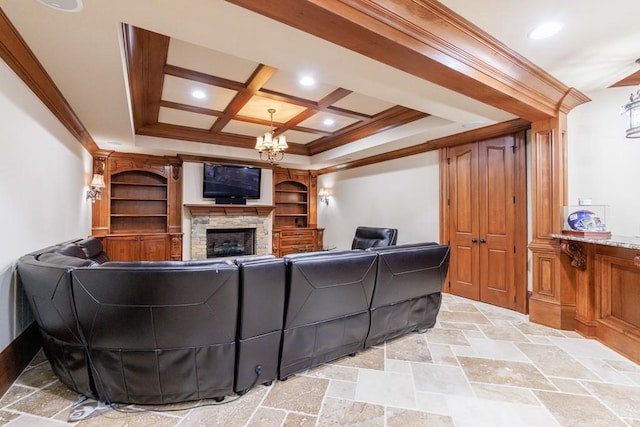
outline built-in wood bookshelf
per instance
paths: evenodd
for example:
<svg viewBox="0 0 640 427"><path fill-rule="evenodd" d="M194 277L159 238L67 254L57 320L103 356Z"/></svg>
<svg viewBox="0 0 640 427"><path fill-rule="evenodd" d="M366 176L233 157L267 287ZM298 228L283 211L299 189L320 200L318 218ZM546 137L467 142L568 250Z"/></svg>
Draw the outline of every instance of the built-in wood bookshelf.
<svg viewBox="0 0 640 427"><path fill-rule="evenodd" d="M101 200L97 201L93 211L92 235L101 238L111 260L124 261L182 259L182 200L181 163L172 158L118 153L110 153L105 156L104 178L106 187Z"/></svg>
<svg viewBox="0 0 640 427"><path fill-rule="evenodd" d="M317 190L315 177L305 170L274 168L274 203L275 207L273 223L272 244L272 251L277 256L282 256L292 253L305 252L321 250L323 245L323 230L316 227L316 198Z"/></svg>

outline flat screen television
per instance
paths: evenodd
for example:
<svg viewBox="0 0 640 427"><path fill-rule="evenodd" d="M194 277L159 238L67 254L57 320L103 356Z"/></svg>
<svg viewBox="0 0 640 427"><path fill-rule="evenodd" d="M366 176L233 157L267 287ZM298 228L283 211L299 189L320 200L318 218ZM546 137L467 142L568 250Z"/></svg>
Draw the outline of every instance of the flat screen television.
<svg viewBox="0 0 640 427"><path fill-rule="evenodd" d="M242 199L256 199L260 198L261 175L261 169L256 167L233 165L226 165L205 163L203 170L203 198Z"/></svg>

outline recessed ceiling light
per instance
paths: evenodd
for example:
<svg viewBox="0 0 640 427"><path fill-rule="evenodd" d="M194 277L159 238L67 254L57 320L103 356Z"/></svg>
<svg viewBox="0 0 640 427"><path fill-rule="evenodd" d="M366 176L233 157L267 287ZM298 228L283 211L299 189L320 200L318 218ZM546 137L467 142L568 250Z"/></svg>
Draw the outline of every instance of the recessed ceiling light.
<svg viewBox="0 0 640 427"><path fill-rule="evenodd" d="M528 36L530 39L537 40L545 39L550 37L558 33L563 27L562 23L556 22L546 22L533 29Z"/></svg>
<svg viewBox="0 0 640 427"><path fill-rule="evenodd" d="M307 87L315 85L315 81L312 77L308 76L303 76L305 77L300 78L299 83L301 85Z"/></svg>
<svg viewBox="0 0 640 427"><path fill-rule="evenodd" d="M193 97L197 99L202 99L206 98L206 94L204 91L200 90L195 90L191 92L192 97Z"/></svg>
<svg viewBox="0 0 640 427"><path fill-rule="evenodd" d="M83 5L82 0L38 0L40 3L60 11L71 12L78 12L83 9Z"/></svg>
<svg viewBox="0 0 640 427"><path fill-rule="evenodd" d="M324 119L323 124L326 126L331 126L335 124L335 120L334 120L330 118L326 118L328 119Z"/></svg>
<svg viewBox="0 0 640 427"><path fill-rule="evenodd" d="M485 121L479 120L475 120L477 121L473 121L467 122L462 124L462 127L468 129L476 128L484 125L485 123Z"/></svg>

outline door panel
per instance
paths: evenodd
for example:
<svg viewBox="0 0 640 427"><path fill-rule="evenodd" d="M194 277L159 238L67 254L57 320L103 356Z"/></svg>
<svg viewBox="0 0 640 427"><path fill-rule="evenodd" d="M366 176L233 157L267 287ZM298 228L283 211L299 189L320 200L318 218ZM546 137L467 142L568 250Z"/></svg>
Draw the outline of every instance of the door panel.
<svg viewBox="0 0 640 427"><path fill-rule="evenodd" d="M477 173L477 145L471 144L449 149L449 177L453 190L450 194L450 237L451 259L456 259L456 264L451 263L449 276L450 290L454 294L477 300L479 296L478 278L478 265L479 257L477 245L478 223L476 219L478 200L478 189L475 177Z"/></svg>
<svg viewBox="0 0 640 427"><path fill-rule="evenodd" d="M478 180L480 187L479 213L478 218L481 247L480 252L480 263L481 269L479 285L480 300L492 304L512 308L514 302L515 288L513 269L513 240L515 232L515 205L514 201L515 193L515 175L513 146L514 142L512 137L503 137L479 143L479 175ZM511 256L508 254L511 246Z"/></svg>

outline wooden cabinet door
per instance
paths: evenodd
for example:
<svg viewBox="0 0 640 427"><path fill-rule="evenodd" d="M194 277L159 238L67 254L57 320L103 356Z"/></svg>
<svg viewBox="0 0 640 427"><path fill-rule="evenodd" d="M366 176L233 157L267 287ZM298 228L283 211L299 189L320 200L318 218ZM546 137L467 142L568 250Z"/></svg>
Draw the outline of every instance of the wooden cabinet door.
<svg viewBox="0 0 640 427"><path fill-rule="evenodd" d="M517 146L518 141L511 135L486 141L449 148L447 152L448 182L448 208L449 240L451 248L451 259L449 273L449 292L472 299L521 311L525 310L522 301L518 302L516 296L526 294L526 282L524 278L526 231L526 210L524 180L525 170L517 165L524 165L524 146Z"/></svg>
<svg viewBox="0 0 640 427"><path fill-rule="evenodd" d="M111 237L111 236L107 238L107 249L106 251L111 261L138 261L140 258L140 248L137 236L125 236Z"/></svg>
<svg viewBox="0 0 640 427"><path fill-rule="evenodd" d="M140 236L139 240L140 250L140 260L145 261L160 261L169 259L168 248L168 243L167 236Z"/></svg>
<svg viewBox="0 0 640 427"><path fill-rule="evenodd" d="M109 236L107 239L107 253L111 261L161 261L169 259L169 238L165 235L151 236L133 236Z"/></svg>

